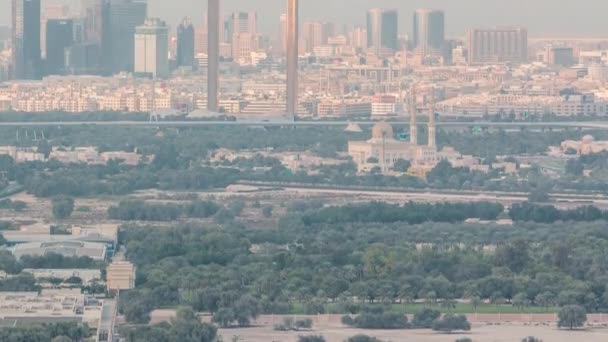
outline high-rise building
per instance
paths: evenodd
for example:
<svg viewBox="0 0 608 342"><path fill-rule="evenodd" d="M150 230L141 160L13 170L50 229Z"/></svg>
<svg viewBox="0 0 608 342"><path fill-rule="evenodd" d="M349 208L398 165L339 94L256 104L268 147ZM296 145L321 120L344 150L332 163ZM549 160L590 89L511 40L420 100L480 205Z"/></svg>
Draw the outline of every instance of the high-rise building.
<svg viewBox="0 0 608 342"><path fill-rule="evenodd" d="M115 73L123 71L133 71L134 55L134 44L135 28L144 24L146 19L147 7L147 3L142 1L132 0L110 0L109 6L108 23L104 34L107 38L108 44L103 46L104 60L107 64L106 71L110 73Z"/></svg>
<svg viewBox="0 0 608 342"><path fill-rule="evenodd" d="M398 14L397 10L389 9L375 8L369 10L367 14L367 44L369 49L378 56L394 53L398 48Z"/></svg>
<svg viewBox="0 0 608 342"><path fill-rule="evenodd" d="M257 52L259 45L259 38L257 32L257 12L235 12L229 17L226 33L230 40L232 58L236 61L242 64L251 64L251 52Z"/></svg>
<svg viewBox="0 0 608 342"><path fill-rule="evenodd" d="M207 89L208 94L207 99L207 106L209 111L214 112L219 112L219 70L220 36L220 7L219 0L208 0L208 14L207 21L208 41L208 69L207 76L208 80Z"/></svg>
<svg viewBox="0 0 608 342"><path fill-rule="evenodd" d="M466 65L467 63L467 52L465 47L461 45L459 45L452 49L452 64L457 65Z"/></svg>
<svg viewBox="0 0 608 342"><path fill-rule="evenodd" d="M258 17L256 12L234 12L230 17L228 23L228 37L231 37L236 34L241 33L249 33L254 36L257 35L257 25Z"/></svg>
<svg viewBox="0 0 608 342"><path fill-rule="evenodd" d="M326 44L329 38L332 37L336 36L336 27L334 23L332 22L325 22L321 25L323 25L322 34L323 34L322 39L325 45Z"/></svg>
<svg viewBox="0 0 608 342"><path fill-rule="evenodd" d="M11 28L8 26L0 26L0 50L4 50L10 48L11 32Z"/></svg>
<svg viewBox="0 0 608 342"><path fill-rule="evenodd" d="M365 28L359 27L357 28L356 28L350 33L349 38L352 46L357 49L367 49L368 44L367 39L368 38L367 31Z"/></svg>
<svg viewBox="0 0 608 342"><path fill-rule="evenodd" d="M298 66L299 22L299 7L298 0L287 0L287 49L286 53L287 63L287 115L297 116L298 94Z"/></svg>
<svg viewBox="0 0 608 342"><path fill-rule="evenodd" d="M90 43L76 43L65 50L65 71L70 74L80 75L83 74L99 74L101 70L100 69L100 49L98 45Z"/></svg>
<svg viewBox="0 0 608 342"><path fill-rule="evenodd" d="M528 55L527 29L519 27L506 28L484 29L474 29L469 32L468 39L468 45L469 63L474 65L479 64L511 63L519 64L527 61Z"/></svg>
<svg viewBox="0 0 608 342"><path fill-rule="evenodd" d="M47 58L46 57L46 40L47 24L48 20L53 19L65 19L69 18L70 14L69 6L64 4L54 3L46 4L42 7L41 12L41 21L40 25L41 31L41 54L43 59Z"/></svg>
<svg viewBox="0 0 608 342"><path fill-rule="evenodd" d="M186 66L190 67L194 66L195 46L195 30L190 19L186 17L182 22L177 29L177 52L176 56L178 66Z"/></svg>
<svg viewBox="0 0 608 342"><path fill-rule="evenodd" d="M64 74L66 71L66 49L72 45L74 41L74 29L73 21L68 19L48 19L46 23L47 27L46 32L46 50L45 73L49 75L55 75Z"/></svg>
<svg viewBox="0 0 608 342"><path fill-rule="evenodd" d="M134 42L135 46L134 72L137 73L150 75L154 77L164 78L169 76L168 49L169 51L168 40L168 27L164 22L156 18L146 19L144 25L136 27Z"/></svg>
<svg viewBox="0 0 608 342"><path fill-rule="evenodd" d="M307 53L312 53L315 47L323 45L327 43L327 36L324 32L325 27L323 23L317 22L306 22L303 26L303 36L305 51Z"/></svg>
<svg viewBox="0 0 608 342"><path fill-rule="evenodd" d="M41 13L40 0L12 0L12 50L13 78L18 79L39 79L42 75L40 24Z"/></svg>
<svg viewBox="0 0 608 342"><path fill-rule="evenodd" d="M278 49L282 55L286 54L287 48L287 15L285 14L281 14L280 19L278 42L279 49Z"/></svg>
<svg viewBox="0 0 608 342"><path fill-rule="evenodd" d="M426 57L430 55L443 55L443 51L445 44L445 16L443 11L427 9L419 9L415 11L413 19L413 46L421 56Z"/></svg>
<svg viewBox="0 0 608 342"><path fill-rule="evenodd" d="M231 43L232 50L231 55L233 59L241 64L251 64L251 52L257 52L259 47L259 43L258 36L253 36L249 33L243 32L245 33L235 33L232 37L232 45Z"/></svg>
<svg viewBox="0 0 608 342"><path fill-rule="evenodd" d="M208 52L208 34L207 27L205 26L197 26L195 29L195 36L194 40L195 54L200 54L202 53L207 54Z"/></svg>
<svg viewBox="0 0 608 342"><path fill-rule="evenodd" d="M95 44L101 48L103 41L104 29L104 25L108 19L108 13L109 5L108 0L82 0L81 9L81 14L85 21L84 38L86 43Z"/></svg>
<svg viewBox="0 0 608 342"><path fill-rule="evenodd" d="M81 16L83 21L82 34L82 38L80 41L76 40L74 44L67 52L67 60L68 72L76 74L97 74L105 72L109 73L109 63L102 64L102 51L108 51L111 47L111 39L109 30L110 20L109 16L110 0L82 0L81 5Z"/></svg>
<svg viewBox="0 0 608 342"><path fill-rule="evenodd" d="M545 50L545 62L550 65L556 65L566 67L571 67L574 63L574 49L571 47L555 47L548 45Z"/></svg>
<svg viewBox="0 0 608 342"><path fill-rule="evenodd" d="M74 43L85 43L86 41L85 37L86 33L85 34L86 28L86 20L83 18L71 18L73 27L73 39Z"/></svg>

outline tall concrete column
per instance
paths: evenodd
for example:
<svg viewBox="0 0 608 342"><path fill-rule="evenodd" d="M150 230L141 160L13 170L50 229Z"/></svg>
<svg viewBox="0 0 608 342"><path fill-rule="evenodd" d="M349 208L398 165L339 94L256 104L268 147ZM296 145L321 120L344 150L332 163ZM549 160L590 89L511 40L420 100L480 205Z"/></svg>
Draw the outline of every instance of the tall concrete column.
<svg viewBox="0 0 608 342"><path fill-rule="evenodd" d="M415 85L411 87L410 101L409 105L410 119L410 145L418 145L418 132L417 121L416 98L416 90Z"/></svg>
<svg viewBox="0 0 608 342"><path fill-rule="evenodd" d="M287 0L287 70L287 114L290 115L296 116L298 104L298 39L299 35L298 20L299 13L298 6L298 0Z"/></svg>
<svg viewBox="0 0 608 342"><path fill-rule="evenodd" d="M432 148L436 148L436 134L435 111L435 98L434 89L431 89L429 108L429 112L428 141L428 146Z"/></svg>
<svg viewBox="0 0 608 342"><path fill-rule="evenodd" d="M218 102L219 82L219 54L220 44L219 40L220 34L220 7L219 0L208 0L208 16L207 20L208 40L208 86L207 107L210 112L218 112L219 108Z"/></svg>

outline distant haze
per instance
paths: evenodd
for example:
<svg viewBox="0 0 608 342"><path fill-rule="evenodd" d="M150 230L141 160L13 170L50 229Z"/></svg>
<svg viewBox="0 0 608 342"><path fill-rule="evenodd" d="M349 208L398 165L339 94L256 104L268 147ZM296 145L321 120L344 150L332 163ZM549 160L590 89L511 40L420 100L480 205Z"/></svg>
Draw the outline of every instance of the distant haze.
<svg viewBox="0 0 608 342"><path fill-rule="evenodd" d="M373 7L399 8L400 20L400 32L410 33L412 12L416 8L427 7L445 10L448 35L454 37L462 36L470 28L478 26L521 25L528 27L531 37L608 37L608 21L606 17L608 10L608 0L580 0L574 1L552 0L300 0L302 20L322 20L331 21L337 24L364 24L366 9ZM255 10L259 13L259 24L261 32L272 33L277 32L279 16L284 10L286 0L223 0L223 11L227 13L236 9ZM186 15L190 16L195 23L201 23L207 0L149 0L149 15L161 17L173 25ZM10 25L10 0L0 0L0 25ZM48 3L62 2L70 5L73 10L78 10L79 0L42 0Z"/></svg>

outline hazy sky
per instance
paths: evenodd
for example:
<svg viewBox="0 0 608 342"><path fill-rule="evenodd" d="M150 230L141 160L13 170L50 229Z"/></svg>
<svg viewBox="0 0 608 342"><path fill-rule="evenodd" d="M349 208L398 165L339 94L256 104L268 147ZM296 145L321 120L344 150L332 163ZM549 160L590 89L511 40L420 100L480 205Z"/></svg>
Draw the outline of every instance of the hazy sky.
<svg viewBox="0 0 608 342"><path fill-rule="evenodd" d="M608 0L427 0L300 0L301 20L327 20L342 24L346 23L363 24L365 20L365 10L372 7L399 8L400 18L400 32L410 33L412 12L417 7L427 7L445 10L448 36L460 36L469 28L476 26L515 25L523 25L529 27L530 35L534 37L559 36L580 36L608 37ZM258 10L261 31L269 33L277 30L278 18L285 8L285 0L222 0L223 11L227 13L235 9ZM200 22L206 7L206 0L149 0L149 16L159 16L173 24L185 15L191 16L196 23ZM0 24L7 26L10 22L10 0L0 0ZM79 0L41 0L45 2L62 2L70 5L74 10L78 9Z"/></svg>

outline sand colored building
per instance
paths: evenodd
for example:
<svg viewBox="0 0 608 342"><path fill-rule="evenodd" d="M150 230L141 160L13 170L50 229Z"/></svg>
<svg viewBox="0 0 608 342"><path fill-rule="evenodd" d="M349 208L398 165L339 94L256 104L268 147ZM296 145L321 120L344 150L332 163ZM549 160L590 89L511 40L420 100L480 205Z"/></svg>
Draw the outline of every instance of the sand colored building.
<svg viewBox="0 0 608 342"><path fill-rule="evenodd" d="M385 122L380 122L373 127L371 139L366 141L350 141L348 144L348 152L358 167L359 171L369 171L378 166L384 174L391 171L397 161L402 160L408 161L414 166L420 168L422 173L436 165L438 159L437 155L435 109L434 97L431 100L428 113L428 143L425 145L418 145L418 129L416 101L416 90L414 86L411 91L410 108L410 124L409 141L401 140L396 139L392 126Z"/></svg>
<svg viewBox="0 0 608 342"><path fill-rule="evenodd" d="M134 265L127 261L117 261L112 263L108 266L106 271L107 273L106 277L107 289L110 291L114 291L127 290L135 288L136 269Z"/></svg>
<svg viewBox="0 0 608 342"><path fill-rule="evenodd" d="M391 125L385 122L382 122L375 125L372 130L372 138L366 141L350 141L348 147L349 154L361 171L379 166L384 173L392 169L398 160L404 160L412 162L412 164L434 164L437 159L436 155L437 151L434 146L427 146L412 144L411 142L398 140L396 139Z"/></svg>
<svg viewBox="0 0 608 342"><path fill-rule="evenodd" d="M577 154L582 155L587 155L599 153L608 151L608 141L596 141L593 136L589 135L585 135L580 141L568 140L562 142L560 146L563 153L566 153L570 150L574 150Z"/></svg>

